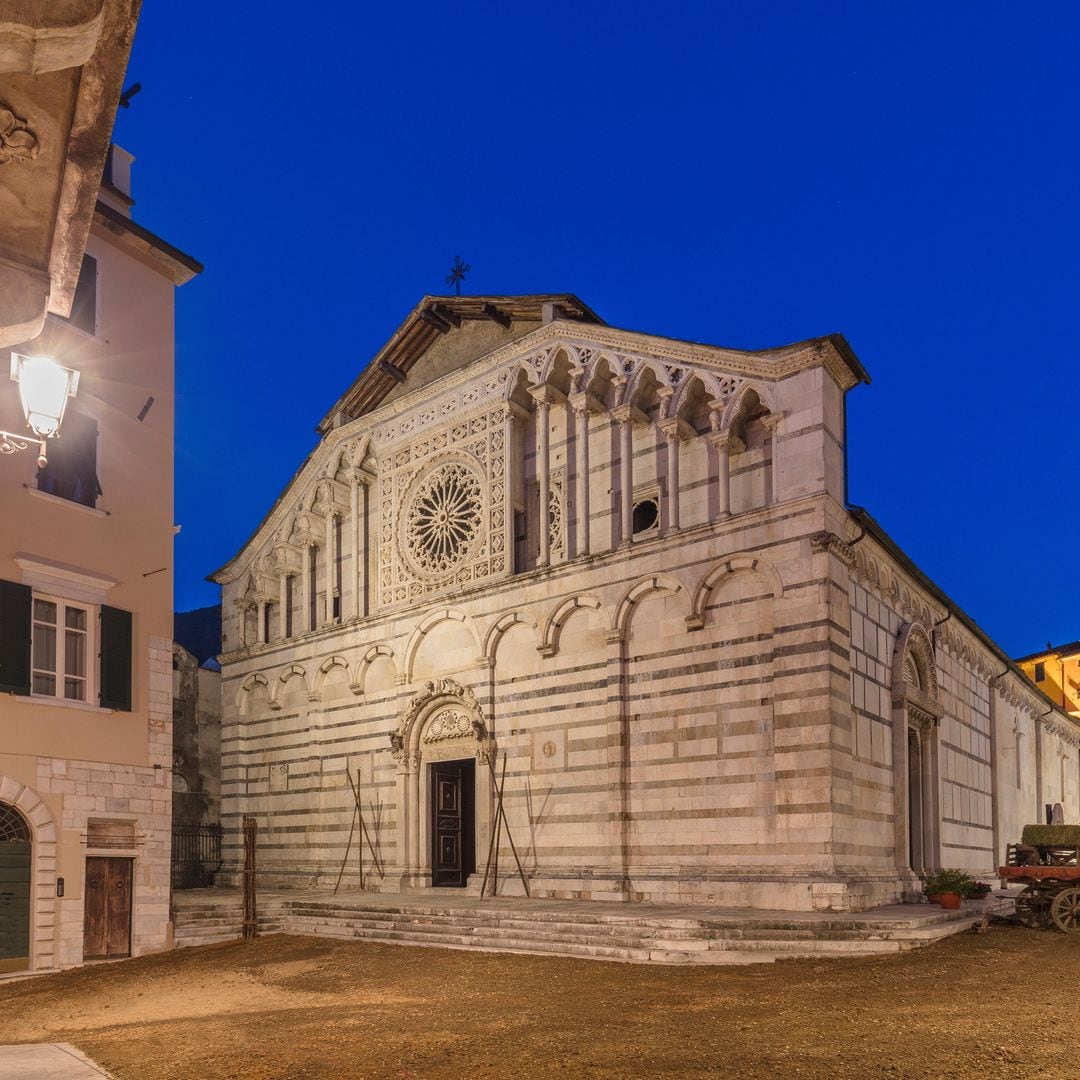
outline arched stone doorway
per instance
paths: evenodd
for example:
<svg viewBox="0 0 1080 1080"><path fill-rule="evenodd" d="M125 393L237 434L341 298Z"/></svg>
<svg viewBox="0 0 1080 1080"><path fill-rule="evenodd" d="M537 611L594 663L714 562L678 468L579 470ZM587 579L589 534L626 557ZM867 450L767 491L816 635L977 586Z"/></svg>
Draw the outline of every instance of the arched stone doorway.
<svg viewBox="0 0 1080 1080"><path fill-rule="evenodd" d="M901 625L893 655L892 674L895 851L897 866L913 895L918 891L918 877L940 865L940 814L939 723L944 711L939 703L935 661L932 643L924 627L915 622Z"/></svg>
<svg viewBox="0 0 1080 1080"><path fill-rule="evenodd" d="M450 678L426 682L424 690L414 697L389 740L397 767L397 846L401 887L465 886L476 869L474 852L486 850L491 825L492 789L490 764L495 750L473 691Z"/></svg>
<svg viewBox="0 0 1080 1080"><path fill-rule="evenodd" d="M0 803L0 973L27 969L30 965L32 845L29 824L14 807Z"/></svg>

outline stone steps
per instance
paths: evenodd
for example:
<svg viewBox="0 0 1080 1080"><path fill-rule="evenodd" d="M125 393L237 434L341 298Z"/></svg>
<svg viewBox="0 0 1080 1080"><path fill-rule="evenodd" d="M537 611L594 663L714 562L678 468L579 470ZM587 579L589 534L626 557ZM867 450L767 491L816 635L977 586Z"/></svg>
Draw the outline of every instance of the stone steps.
<svg viewBox="0 0 1080 1080"><path fill-rule="evenodd" d="M911 918L861 919L845 916L807 921L760 913L709 915L699 918L635 915L621 911L580 911L439 905L422 899L416 904L377 904L366 900L300 899L278 896L260 901L259 933L285 932L385 943L530 954L562 955L628 962L718 964L771 962L781 958L882 955L925 945L974 924L981 917L971 911L949 912L932 910ZM198 906L181 906L176 913L173 938L177 948L238 939L241 935L239 904L222 900Z"/></svg>

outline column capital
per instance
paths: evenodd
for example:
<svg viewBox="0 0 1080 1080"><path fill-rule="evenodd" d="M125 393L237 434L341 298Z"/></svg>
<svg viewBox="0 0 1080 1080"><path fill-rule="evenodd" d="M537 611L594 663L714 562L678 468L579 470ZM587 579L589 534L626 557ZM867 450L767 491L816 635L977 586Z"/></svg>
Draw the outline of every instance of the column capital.
<svg viewBox="0 0 1080 1080"><path fill-rule="evenodd" d="M527 421L531 414L528 409L513 401L508 401L506 405L505 419L511 421L518 421L523 422Z"/></svg>
<svg viewBox="0 0 1080 1080"><path fill-rule="evenodd" d="M648 424L648 418L636 407L628 403L624 403L613 407L610 411L612 417L619 425Z"/></svg>
<svg viewBox="0 0 1080 1080"><path fill-rule="evenodd" d="M567 400L567 396L554 387L547 383L542 383L528 388L528 393L534 400L538 408L542 406L546 409L552 405L565 404Z"/></svg>
<svg viewBox="0 0 1080 1080"><path fill-rule="evenodd" d="M346 474L346 478L351 488L355 488L361 486L369 486L374 483L375 477L368 469L360 467L352 467Z"/></svg>
<svg viewBox="0 0 1080 1080"><path fill-rule="evenodd" d="M745 451L746 447L744 442L730 431L730 429L726 429L721 431L710 433L709 438L710 442L719 450L735 454Z"/></svg>
<svg viewBox="0 0 1080 1080"><path fill-rule="evenodd" d="M658 426L665 438L670 442L688 441L696 436L694 429L683 419L676 417L672 417L658 422Z"/></svg>
<svg viewBox="0 0 1080 1080"><path fill-rule="evenodd" d="M582 391L570 394L568 400L575 414L580 415L596 414L604 411L602 405L593 394L586 391Z"/></svg>

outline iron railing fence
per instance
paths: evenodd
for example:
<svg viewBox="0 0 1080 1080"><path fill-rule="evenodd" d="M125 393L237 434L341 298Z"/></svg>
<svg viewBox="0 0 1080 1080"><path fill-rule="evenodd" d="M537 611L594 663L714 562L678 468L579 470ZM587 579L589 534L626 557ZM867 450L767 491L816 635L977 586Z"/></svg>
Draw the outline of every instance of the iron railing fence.
<svg viewBox="0 0 1080 1080"><path fill-rule="evenodd" d="M172 829L171 881L173 890L211 887L214 883L214 877L222 864L222 829L221 825L207 824L203 825L175 825Z"/></svg>

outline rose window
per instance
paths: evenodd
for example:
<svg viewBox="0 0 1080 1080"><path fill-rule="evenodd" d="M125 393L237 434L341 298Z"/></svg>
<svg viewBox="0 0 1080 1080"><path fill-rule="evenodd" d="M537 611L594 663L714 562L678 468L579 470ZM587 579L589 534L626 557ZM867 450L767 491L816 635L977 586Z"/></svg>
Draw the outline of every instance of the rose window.
<svg viewBox="0 0 1080 1080"><path fill-rule="evenodd" d="M405 532L406 550L418 569L428 574L440 575L450 571L465 560L480 532L482 517L482 496L480 480L470 467L453 461L438 468L422 481L412 498L408 507Z"/></svg>

